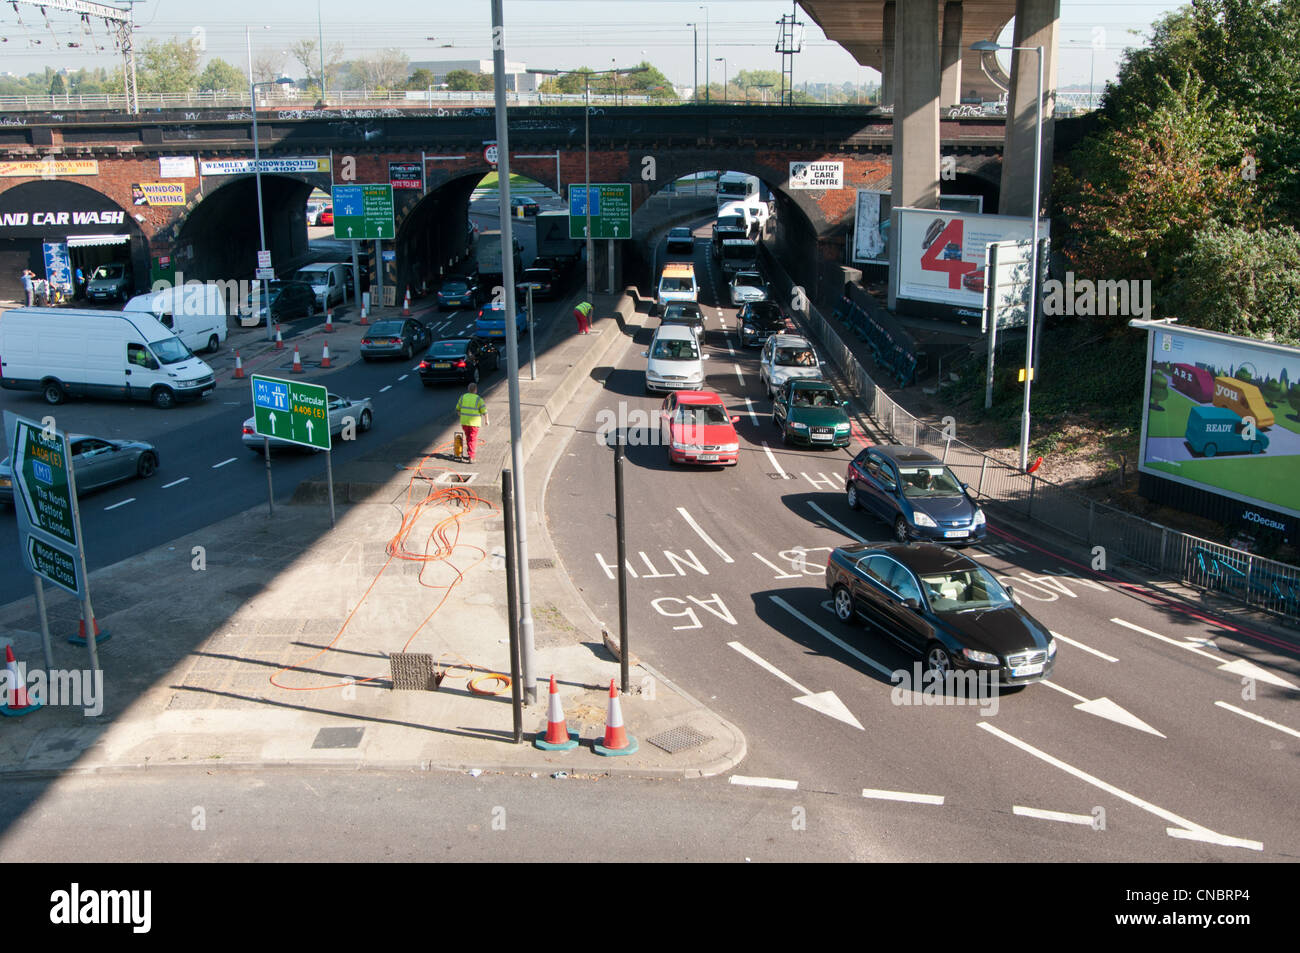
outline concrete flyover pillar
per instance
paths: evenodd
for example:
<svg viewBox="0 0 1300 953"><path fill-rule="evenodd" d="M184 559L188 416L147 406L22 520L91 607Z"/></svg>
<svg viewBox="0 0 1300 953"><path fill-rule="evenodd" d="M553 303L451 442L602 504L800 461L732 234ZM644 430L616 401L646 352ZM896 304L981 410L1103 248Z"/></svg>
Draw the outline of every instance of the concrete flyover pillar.
<svg viewBox="0 0 1300 953"><path fill-rule="evenodd" d="M962 92L962 47L963 3L950 0L944 4L942 24L940 106L951 106L960 103Z"/></svg>
<svg viewBox="0 0 1300 953"><path fill-rule="evenodd" d="M894 106L895 86L895 42L896 20L896 3L891 0L883 5L882 28L881 104L885 106Z"/></svg>
<svg viewBox="0 0 1300 953"><path fill-rule="evenodd" d="M1033 210L1033 176L1038 76L1037 53L1031 52L1012 53L1011 86L1009 96L999 210L1000 214L1030 217ZM1054 134L1053 112L1056 96L1057 50L1057 25L1061 0L1017 0L1015 16L1014 47L1043 47L1043 133L1040 193L1040 214L1046 214L1047 200L1051 190L1051 164Z"/></svg>

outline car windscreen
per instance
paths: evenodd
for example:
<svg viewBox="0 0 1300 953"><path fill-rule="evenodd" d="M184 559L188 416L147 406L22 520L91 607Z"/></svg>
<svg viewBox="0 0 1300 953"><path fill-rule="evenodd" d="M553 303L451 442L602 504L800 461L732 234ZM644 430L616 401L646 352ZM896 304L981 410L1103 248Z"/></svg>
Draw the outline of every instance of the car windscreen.
<svg viewBox="0 0 1300 953"><path fill-rule="evenodd" d="M775 365L782 366L815 367L816 361L812 351L807 348L785 347L776 349L775 358Z"/></svg>
<svg viewBox="0 0 1300 953"><path fill-rule="evenodd" d="M764 283L762 277L756 274L741 273L736 275L734 282L738 287L762 287Z"/></svg>
<svg viewBox="0 0 1300 953"><path fill-rule="evenodd" d="M443 283L442 292L446 294L456 295L460 295L468 293L468 286L466 282L460 281L450 281Z"/></svg>
<svg viewBox="0 0 1300 953"><path fill-rule="evenodd" d="M109 265L103 265L97 268L92 276L92 280L97 279L114 279L122 277L124 270L124 266L119 264L111 264Z"/></svg>
<svg viewBox="0 0 1300 953"><path fill-rule="evenodd" d="M699 360L699 352L693 340L687 339L668 339L657 341L652 352L652 358L658 360Z"/></svg>
<svg viewBox="0 0 1300 953"><path fill-rule="evenodd" d="M703 320L698 307L691 303L674 303L666 306L663 317L664 321L673 320L680 320L688 318L694 321L698 321Z"/></svg>
<svg viewBox="0 0 1300 953"><path fill-rule="evenodd" d="M546 284L551 282L551 273L549 269L529 269L524 271L521 283L541 283Z"/></svg>
<svg viewBox="0 0 1300 953"><path fill-rule="evenodd" d="M715 229L729 228L742 230L746 228L746 223L744 218L740 216L725 216L716 221Z"/></svg>
<svg viewBox="0 0 1300 953"><path fill-rule="evenodd" d="M757 256L756 248L751 245L723 245L723 257L728 259L747 260L754 260Z"/></svg>
<svg viewBox="0 0 1300 953"><path fill-rule="evenodd" d="M1013 604L1011 598L991 574L981 566L969 569L922 575L921 581L932 609L936 612L956 612L978 609L1002 608Z"/></svg>
<svg viewBox="0 0 1300 953"><path fill-rule="evenodd" d="M839 406L833 391L822 389L796 388L793 394L792 403L798 407L815 407L822 408Z"/></svg>
<svg viewBox="0 0 1300 953"><path fill-rule="evenodd" d="M690 292L694 290L694 283L689 279L669 277L661 278L660 287L660 292Z"/></svg>
<svg viewBox="0 0 1300 953"><path fill-rule="evenodd" d="M162 364L174 364L179 363L193 356L189 348L178 338L174 337L149 343L149 348Z"/></svg>
<svg viewBox="0 0 1300 953"><path fill-rule="evenodd" d="M468 347L468 342L464 340L446 340L435 342L431 345L427 353L432 357L460 357L466 354Z"/></svg>
<svg viewBox="0 0 1300 953"><path fill-rule="evenodd" d="M932 466L912 467L900 467L904 497L911 498L953 497L962 495L963 491L955 476L944 466L937 464Z"/></svg>
<svg viewBox="0 0 1300 953"><path fill-rule="evenodd" d="M773 303L754 303L747 313L746 320L751 322L764 324L783 323L784 319L779 307Z"/></svg>
<svg viewBox="0 0 1300 953"><path fill-rule="evenodd" d="M679 407L676 418L678 423L688 426L701 426L723 424L729 423L729 418L724 408L716 404L709 404L705 405L687 405Z"/></svg>
<svg viewBox="0 0 1300 953"><path fill-rule="evenodd" d="M392 321L387 322L379 322L371 326L368 337L378 337L389 336L396 337L401 336L403 326L402 322Z"/></svg>

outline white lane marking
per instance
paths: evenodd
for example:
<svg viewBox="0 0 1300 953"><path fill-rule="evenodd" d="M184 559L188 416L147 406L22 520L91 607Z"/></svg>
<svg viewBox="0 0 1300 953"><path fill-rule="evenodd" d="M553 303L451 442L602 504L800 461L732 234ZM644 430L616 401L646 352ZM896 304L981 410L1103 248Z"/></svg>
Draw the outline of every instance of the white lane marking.
<svg viewBox="0 0 1300 953"><path fill-rule="evenodd" d="M979 722L978 727L1059 769L1081 780L1164 820L1179 826L1165 829L1168 836L1182 837L1261 851L1263 847L1262 842L1228 837L1209 830L1165 809L1144 800L1058 759L1001 730L986 722Z"/></svg>
<svg viewBox="0 0 1300 953"><path fill-rule="evenodd" d="M1220 659L1195 647L1118 618L1113 618L1109 621L1135 631L1147 635L1169 644L1190 651L1219 664Z"/></svg>
<svg viewBox="0 0 1300 953"><path fill-rule="evenodd" d="M1300 738L1300 732L1287 726L1269 720L1257 715L1221 701L1216 701L1215 705L1295 737Z"/></svg>
<svg viewBox="0 0 1300 953"><path fill-rule="evenodd" d="M862 798L898 801L941 806L944 802L944 796L931 795L873 789L863 789Z"/></svg>
<svg viewBox="0 0 1300 953"><path fill-rule="evenodd" d="M1145 722L1105 696L1090 700L1051 681L1044 681L1039 683L1066 695L1078 703L1072 706L1077 710L1104 718L1162 738L1166 736Z"/></svg>
<svg viewBox="0 0 1300 953"><path fill-rule="evenodd" d="M1113 663L1118 661L1118 659L1064 636L1058 632L1052 630L1051 635L1060 641Z"/></svg>
<svg viewBox="0 0 1300 953"><path fill-rule="evenodd" d="M762 444L765 452L769 460L782 479L787 479L788 477L786 473L780 465L768 444L764 441Z"/></svg>
<svg viewBox="0 0 1300 953"><path fill-rule="evenodd" d="M823 519L837 527L846 534L859 542L866 543L866 540L843 524L831 517L819 506L814 501L807 501L809 506L819 513Z"/></svg>
<svg viewBox="0 0 1300 953"><path fill-rule="evenodd" d="M684 507L678 507L677 510L682 517L710 548L714 550L726 563L733 563L734 559L714 541L709 537Z"/></svg>
<svg viewBox="0 0 1300 953"><path fill-rule="evenodd" d="M808 689L759 656L737 641L733 641L726 644L764 669L787 683L796 690L806 695L812 693Z"/></svg>
<svg viewBox="0 0 1300 953"><path fill-rule="evenodd" d="M1084 703L1088 701L1084 696L1067 689L1049 680L1038 683L1068 696L1077 702Z"/></svg>
<svg viewBox="0 0 1300 953"><path fill-rule="evenodd" d="M759 421L756 412L754 411L751 399L747 398L744 400L746 407L746 411L750 417L753 424L758 425Z"/></svg>
<svg viewBox="0 0 1300 953"><path fill-rule="evenodd" d="M860 661L892 681L893 671L849 645L804 615L779 596L768 597L777 605L838 647Z"/></svg>
<svg viewBox="0 0 1300 953"><path fill-rule="evenodd" d="M1234 675L1261 681L1279 687L1295 691L1298 687L1285 679L1245 659L1238 659L1225 663L1221 662L1221 656L1215 656L1185 642L1180 642L1176 640L1117 618L1111 618L1112 622L1181 648L1208 659L1215 663L1218 670Z"/></svg>
<svg viewBox="0 0 1300 953"><path fill-rule="evenodd" d="M973 552L968 554L974 559L978 559L993 558L993 554L989 553L979 552Z"/></svg>
<svg viewBox="0 0 1300 953"><path fill-rule="evenodd" d="M1090 815L1083 815L1032 808L1015 805L1012 810L1015 815L1087 826L1093 826L1094 818Z"/></svg>
<svg viewBox="0 0 1300 953"><path fill-rule="evenodd" d="M419 370L419 365L417 365L411 368L411 372L415 372Z"/></svg>
<svg viewBox="0 0 1300 953"><path fill-rule="evenodd" d="M399 375L398 381L400 382L405 380L409 378L409 374L405 374L400 376Z"/></svg>
<svg viewBox="0 0 1300 953"><path fill-rule="evenodd" d="M738 642L732 641L728 645L767 671L781 679L801 693L801 697L795 697L793 701L834 718L861 730L865 730L863 726L836 695L833 691L814 693Z"/></svg>
<svg viewBox="0 0 1300 953"><path fill-rule="evenodd" d="M736 363L732 366L741 385L744 385L745 381L744 375L740 365Z"/></svg>
<svg viewBox="0 0 1300 953"><path fill-rule="evenodd" d="M775 788L789 790L795 790L798 786L798 781L763 777L751 777L732 775L730 779L730 784L759 787Z"/></svg>
<svg viewBox="0 0 1300 953"><path fill-rule="evenodd" d="M219 468L229 464L235 461L236 457L232 457L215 464L211 467L214 469Z"/></svg>
<svg viewBox="0 0 1300 953"><path fill-rule="evenodd" d="M380 389L379 393L382 393L387 391L391 389L393 385L387 385Z"/></svg>
<svg viewBox="0 0 1300 953"><path fill-rule="evenodd" d="M189 477L184 477L166 484L164 484L162 488L169 488L180 484L189 480Z"/></svg>
<svg viewBox="0 0 1300 953"><path fill-rule="evenodd" d="M128 504L134 502L136 498L129 498L118 503L105 507L104 510L109 511Z"/></svg>

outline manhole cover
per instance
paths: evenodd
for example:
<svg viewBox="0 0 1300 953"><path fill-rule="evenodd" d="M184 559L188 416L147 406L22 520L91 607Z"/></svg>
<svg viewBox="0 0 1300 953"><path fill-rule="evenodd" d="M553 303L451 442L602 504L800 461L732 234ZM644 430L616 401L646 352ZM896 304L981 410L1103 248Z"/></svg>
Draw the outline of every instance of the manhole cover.
<svg viewBox="0 0 1300 953"><path fill-rule="evenodd" d="M350 727L328 727L320 729L312 745L312 749L345 749L358 747L365 729Z"/></svg>
<svg viewBox="0 0 1300 953"><path fill-rule="evenodd" d="M671 754L703 744L714 739L709 736L689 726L670 729L657 735L647 738L648 742L657 746Z"/></svg>
<svg viewBox="0 0 1300 953"><path fill-rule="evenodd" d="M434 660L432 655L427 653L399 653L390 655L390 670L393 689L411 691L437 691L437 684L434 675Z"/></svg>
<svg viewBox="0 0 1300 953"><path fill-rule="evenodd" d="M529 569L545 569L554 568L554 560L550 558L529 558Z"/></svg>
<svg viewBox="0 0 1300 953"><path fill-rule="evenodd" d="M478 474L452 471L448 471L436 478L434 482L437 484L465 484L473 482Z"/></svg>
<svg viewBox="0 0 1300 953"><path fill-rule="evenodd" d="M778 480L784 480L793 479L793 476L789 474L773 472L769 472L768 475L771 479Z"/></svg>

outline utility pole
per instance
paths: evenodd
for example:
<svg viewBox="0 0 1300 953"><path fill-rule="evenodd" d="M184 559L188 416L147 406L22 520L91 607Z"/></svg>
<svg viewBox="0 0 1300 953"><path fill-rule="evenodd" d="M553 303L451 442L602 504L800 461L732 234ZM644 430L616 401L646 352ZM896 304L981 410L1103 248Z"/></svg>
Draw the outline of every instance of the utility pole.
<svg viewBox="0 0 1300 953"><path fill-rule="evenodd" d="M12 0L16 13L18 2L40 7L43 15L47 9L76 13L83 17L93 16L104 20L107 27L112 30L123 55L124 91L128 113L135 115L139 113L133 33L133 6L138 0L124 0L128 5L127 11L111 5L83 0Z"/></svg>

